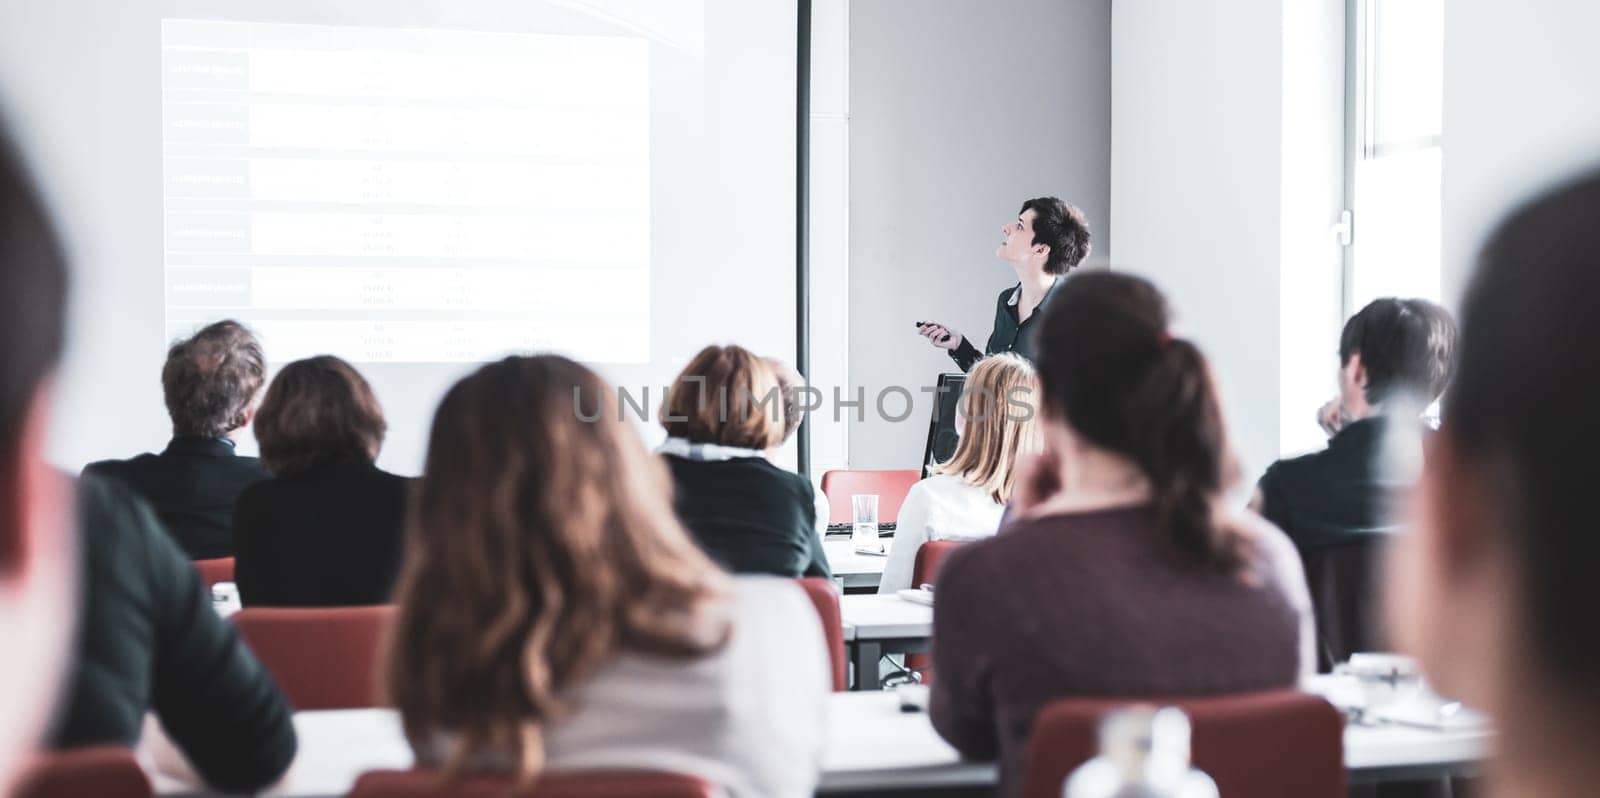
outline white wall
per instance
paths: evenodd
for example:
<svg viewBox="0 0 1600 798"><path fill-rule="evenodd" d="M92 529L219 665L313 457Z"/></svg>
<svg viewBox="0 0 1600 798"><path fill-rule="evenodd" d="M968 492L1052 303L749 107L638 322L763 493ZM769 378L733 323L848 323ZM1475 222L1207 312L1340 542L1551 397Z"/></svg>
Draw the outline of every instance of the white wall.
<svg viewBox="0 0 1600 798"><path fill-rule="evenodd" d="M1279 362L1280 398L1278 454L1300 453L1324 447L1327 436L1315 422L1315 410L1337 392L1338 343L1343 323L1343 248L1331 230L1345 202L1345 4L1339 0L1289 0L1283 6L1284 24L1280 208Z"/></svg>
<svg viewBox="0 0 1600 798"><path fill-rule="evenodd" d="M1465 284L1476 248L1495 222L1515 204L1543 186L1585 167L1600 166L1600 100L1595 83L1600 73L1600 51L1594 36L1600 29L1600 4L1589 0L1520 0L1516 4L1486 0L1448 0L1445 6L1444 97L1442 140L1442 244L1444 297L1453 304Z"/></svg>
<svg viewBox="0 0 1600 798"><path fill-rule="evenodd" d="M810 383L825 394L849 381L849 260L850 97L849 92L849 0L814 0L812 6L811 53L809 271L810 297ZM842 419L834 420L830 412L814 412L809 415L812 478L819 482L823 472L848 466L848 424Z"/></svg>
<svg viewBox="0 0 1600 798"><path fill-rule="evenodd" d="M1016 281L1009 265L993 257L1001 225L1014 218L1022 199L1053 194L1081 207L1090 219L1096 255L1107 252L1110 139L1111 0L850 0L849 384L867 389L866 421L850 423L850 466L857 468L915 468L923 450L931 406L918 386L933 386L937 373L955 370L951 359L915 336L914 322L933 318L955 326L982 348L991 330L995 295ZM898 424L879 417L872 404L881 388L903 385L917 398L913 414ZM903 397L890 395L884 409L893 416L905 412Z"/></svg>
<svg viewBox="0 0 1600 798"><path fill-rule="evenodd" d="M1230 430L1249 480L1282 453L1283 428L1296 418L1311 420L1322 393L1331 390L1336 357L1320 349L1319 329L1337 329L1337 250L1326 233L1338 214L1342 140L1342 46L1342 24L1330 31L1326 21L1343 17L1339 0L1118 0L1113 5L1111 266L1150 277L1169 295L1178 315L1176 332L1197 342L1212 361L1228 412ZM1285 369L1322 381L1283 395Z"/></svg>

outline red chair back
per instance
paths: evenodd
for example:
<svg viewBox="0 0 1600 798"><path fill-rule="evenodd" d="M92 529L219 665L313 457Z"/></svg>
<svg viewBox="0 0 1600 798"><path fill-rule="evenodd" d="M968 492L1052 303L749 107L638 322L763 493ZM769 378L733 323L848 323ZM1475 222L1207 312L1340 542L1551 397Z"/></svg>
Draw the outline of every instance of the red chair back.
<svg viewBox="0 0 1600 798"><path fill-rule="evenodd" d="M913 588L924 584L934 584L947 555L968 541L952 540L928 541L919 547L913 564Z"/></svg>
<svg viewBox="0 0 1600 798"><path fill-rule="evenodd" d="M936 582L938 572L948 554L967 541L947 541L929 541L919 547L914 561L912 581L913 587ZM906 668L920 673L922 683L932 685L934 676L931 667L931 661L927 654L906 654L905 664Z"/></svg>
<svg viewBox="0 0 1600 798"><path fill-rule="evenodd" d="M76 798L80 796L94 796L98 798L151 798L153 791L151 784L129 749L110 745L89 747L40 755L27 766L16 782L10 794L11 798Z"/></svg>
<svg viewBox="0 0 1600 798"><path fill-rule="evenodd" d="M235 582L235 558L231 557L196 560L193 562L208 590L214 585L220 582Z"/></svg>
<svg viewBox="0 0 1600 798"><path fill-rule="evenodd" d="M1287 690L1209 697L1138 699L1072 698L1049 704L1036 717L1027 753L1027 767L1022 795L1026 798L1058 798L1069 772L1096 754L1098 721L1107 711L1131 703L1179 706L1192 722L1192 762L1216 781L1220 794L1229 798L1345 798L1346 782L1342 748L1343 720L1339 712L1318 696Z"/></svg>
<svg viewBox="0 0 1600 798"><path fill-rule="evenodd" d="M514 795L536 798L712 798L718 793L715 786L703 780L685 775L661 773L554 773L543 775L529 789L518 791L512 778L501 776L477 776L446 782L436 773L425 770L406 771L374 771L363 774L348 794L348 798L503 798Z"/></svg>
<svg viewBox="0 0 1600 798"><path fill-rule="evenodd" d="M920 480L920 471L914 470L833 470L823 473L821 487L829 502L831 524L850 523L852 519L851 496L857 494L875 494L879 496L879 524L895 522L901 505L911 486Z"/></svg>
<svg viewBox="0 0 1600 798"><path fill-rule="evenodd" d="M331 709L375 707L384 705L378 682L388 633L396 609L391 605L354 607L304 608L246 607L231 617L240 634L297 709Z"/></svg>
<svg viewBox="0 0 1600 798"><path fill-rule="evenodd" d="M806 577L797 580L815 606L820 618L831 663L833 690L842 691L847 690L847 661L844 646L840 600L838 590L831 580L819 577Z"/></svg>

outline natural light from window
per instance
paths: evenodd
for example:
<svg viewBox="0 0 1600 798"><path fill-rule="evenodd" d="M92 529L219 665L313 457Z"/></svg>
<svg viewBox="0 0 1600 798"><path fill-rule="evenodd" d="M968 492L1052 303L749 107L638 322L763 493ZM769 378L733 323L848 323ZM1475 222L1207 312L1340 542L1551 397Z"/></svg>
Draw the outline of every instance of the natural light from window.
<svg viewBox="0 0 1600 798"><path fill-rule="evenodd" d="M1443 0L1358 0L1362 5L1357 29L1358 91L1354 99L1356 148L1351 172L1354 232L1347 279L1346 312L1354 312L1376 297L1392 296L1440 299L1440 146L1443 45Z"/></svg>

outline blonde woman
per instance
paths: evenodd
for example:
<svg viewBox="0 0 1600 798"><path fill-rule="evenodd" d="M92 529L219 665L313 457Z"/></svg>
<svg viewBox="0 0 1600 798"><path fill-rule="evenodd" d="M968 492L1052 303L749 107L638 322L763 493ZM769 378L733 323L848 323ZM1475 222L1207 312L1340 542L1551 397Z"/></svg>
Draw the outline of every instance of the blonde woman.
<svg viewBox="0 0 1600 798"><path fill-rule="evenodd" d="M545 770L660 770L698 775L737 796L810 796L818 775L829 670L817 614L797 585L785 579L728 576L697 548L672 513L668 474L623 418L611 388L590 370L563 357L514 357L485 366L452 387L435 415L425 468L410 509L407 559L399 587L399 611L388 668L388 688L419 764L452 776L467 771L496 771L530 780Z"/></svg>
<svg viewBox="0 0 1600 798"><path fill-rule="evenodd" d="M1037 382L1033 367L1019 355L1004 353L980 360L969 375L956 419L963 428L956 452L949 461L934 468L933 475L913 485L900 509L891 552L878 589L883 594L911 587L917 550L927 541L989 537L997 531L1006 502L1010 499L1017 456L1040 448L1036 422Z"/></svg>

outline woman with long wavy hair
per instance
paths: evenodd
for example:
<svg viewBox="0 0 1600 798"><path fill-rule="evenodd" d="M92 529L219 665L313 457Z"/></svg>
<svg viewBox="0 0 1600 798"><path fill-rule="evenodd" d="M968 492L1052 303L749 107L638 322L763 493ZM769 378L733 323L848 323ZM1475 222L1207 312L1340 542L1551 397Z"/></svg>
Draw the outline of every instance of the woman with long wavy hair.
<svg viewBox="0 0 1600 798"><path fill-rule="evenodd" d="M399 613L388 668L388 688L420 765L440 768L449 776L471 771L500 771L530 780L545 770L654 769L691 773L741 796L810 796L817 778L828 667L816 612L790 579L726 576L695 546L674 516L668 474L620 414L612 388L587 368L559 356L513 357L483 367L451 388L435 415L425 467L410 513L407 558L398 591Z"/></svg>

